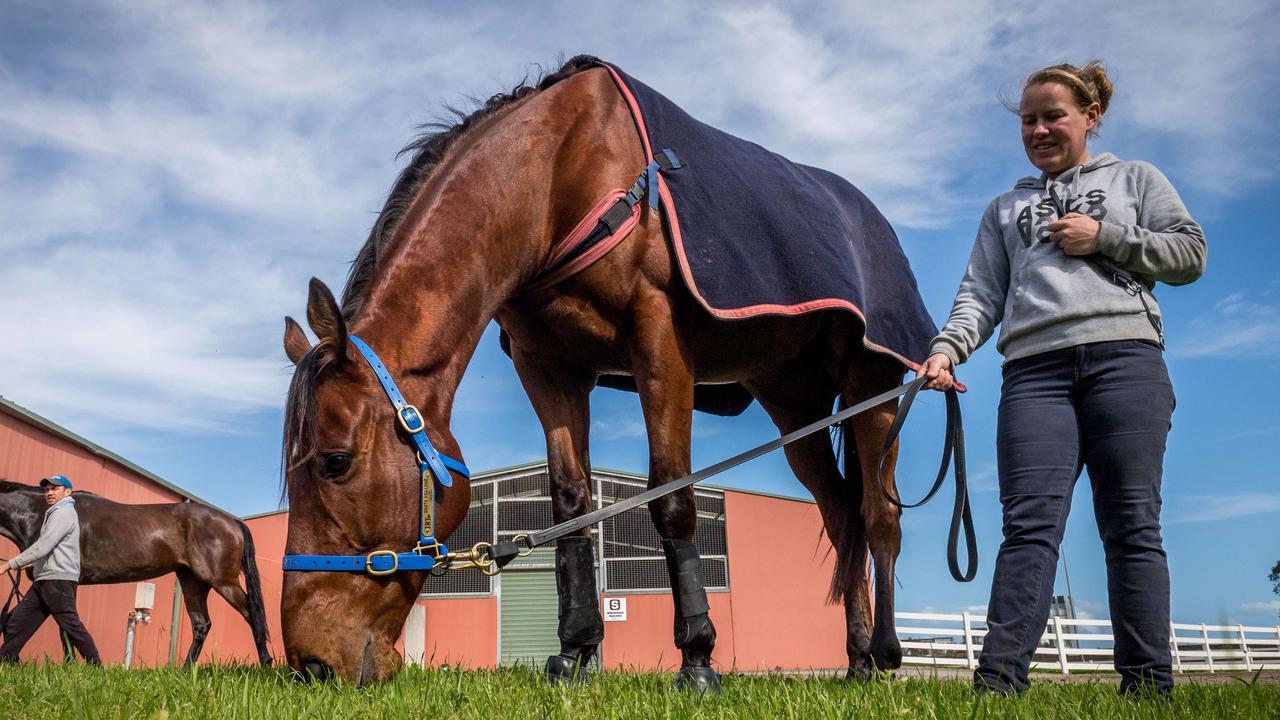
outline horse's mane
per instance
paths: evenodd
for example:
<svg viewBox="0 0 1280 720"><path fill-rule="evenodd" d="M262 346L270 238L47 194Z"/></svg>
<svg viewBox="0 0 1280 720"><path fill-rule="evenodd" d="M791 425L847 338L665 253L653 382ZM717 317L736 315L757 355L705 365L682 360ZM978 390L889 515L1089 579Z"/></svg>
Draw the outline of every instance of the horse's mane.
<svg viewBox="0 0 1280 720"><path fill-rule="evenodd" d="M399 174L365 243L352 262L342 299L342 313L349 324L361 309L384 245L393 235L415 197L434 169L462 136L482 121L598 63L597 57L578 55L566 62L556 71L542 74L532 83L526 78L509 92L500 92L483 101L469 115L451 107L445 109L456 117L452 122L432 122L419 127L424 131L399 151L397 157L412 152L410 162ZM290 468L309 460L316 450L316 410L314 392L317 377L326 364L320 343L311 349L298 363L287 395L281 468L283 476ZM282 482L281 502L287 501L287 484Z"/></svg>
<svg viewBox="0 0 1280 720"><path fill-rule="evenodd" d="M393 235L419 190L455 142L478 123L559 82L598 64L598 59L588 55L577 55L554 72L541 74L531 85L527 77L509 92L500 92L483 101L477 101L477 107L469 115L447 105L446 110L456 117L453 122L431 122L419 127L424 131L400 150L396 157L413 152L409 162L396 179L380 213L370 231L368 239L352 262L342 300L342 311L345 319L350 323L362 307L369 281L377 265L382 247Z"/></svg>
<svg viewBox="0 0 1280 720"><path fill-rule="evenodd" d="M0 479L0 493L27 491L43 494L43 490L39 486L11 481L4 479ZM97 494L90 491L82 490L73 490L72 495L77 496L85 495L88 496L97 496Z"/></svg>

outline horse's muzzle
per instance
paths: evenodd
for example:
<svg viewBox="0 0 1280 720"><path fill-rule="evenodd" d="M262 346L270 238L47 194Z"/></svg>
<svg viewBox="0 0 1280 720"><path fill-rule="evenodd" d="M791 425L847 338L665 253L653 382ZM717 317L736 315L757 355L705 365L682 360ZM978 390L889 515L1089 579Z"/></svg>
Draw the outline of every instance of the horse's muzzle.
<svg viewBox="0 0 1280 720"><path fill-rule="evenodd" d="M328 665L318 659L310 658L303 662L303 679L310 681L317 681L322 682L327 680L333 676L332 671Z"/></svg>

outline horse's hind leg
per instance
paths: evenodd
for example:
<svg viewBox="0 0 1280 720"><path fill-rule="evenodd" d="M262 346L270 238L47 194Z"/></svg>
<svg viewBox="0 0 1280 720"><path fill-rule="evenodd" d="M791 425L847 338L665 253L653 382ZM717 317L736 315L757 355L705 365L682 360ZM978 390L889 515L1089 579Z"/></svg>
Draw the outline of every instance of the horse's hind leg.
<svg viewBox="0 0 1280 720"><path fill-rule="evenodd" d="M185 662L187 666L197 661L211 626L207 606L207 599L211 586L196 577L188 571L178 571L177 576L182 589L183 597L192 628L192 641Z"/></svg>
<svg viewBox="0 0 1280 720"><path fill-rule="evenodd" d="M240 587L238 579L233 577L229 579L222 579L212 587L224 600L244 618L252 629L253 623L248 608L248 599L244 590ZM262 658L260 655L259 660L262 665L270 665L270 657Z"/></svg>
<svg viewBox="0 0 1280 720"><path fill-rule="evenodd" d="M692 487L686 488L648 503L650 514L660 535L671 581L675 609L674 640L682 655L682 666L677 677L679 688L719 693L719 676L709 667L716 637L702 577L700 554L692 541L696 523L696 509ZM672 327L658 323L637 329L637 347L644 348L646 354L633 360L633 369L644 412L650 448L649 487L657 487L685 475L690 471L690 449L694 386L692 373ZM660 316L662 307L651 309ZM657 303L666 303L664 295Z"/></svg>
<svg viewBox="0 0 1280 720"><path fill-rule="evenodd" d="M879 459L897 408L897 401L893 400L854 417L852 421L856 445L856 459L860 462L862 478L862 512L875 571L874 623L871 640L872 659L877 670L892 670L901 666L902 653L895 626L894 575L901 544L900 510L884 497L877 476ZM894 387L900 382L903 370L897 362L868 355L859 367L856 377L847 383L843 391L845 401L852 404ZM898 449L896 443L890 450L884 464L884 485L892 492L896 492L894 473Z"/></svg>
<svg viewBox="0 0 1280 720"><path fill-rule="evenodd" d="M841 473L827 433L816 433L785 446L784 451L793 473L814 497L822 516L825 532L835 552L835 566L829 597L834 602L843 602L846 622L846 648L849 661L849 678L868 679L872 673L870 630L872 622L867 572L867 537L861 513L862 487L860 467L855 464L851 472ZM789 371L771 384L753 383L750 387L783 435L826 416L831 405L819 401L834 394L834 388L815 392L817 386L799 381L804 375L798 371Z"/></svg>
<svg viewBox="0 0 1280 720"><path fill-rule="evenodd" d="M554 522L559 523L582 515L592 510L592 488L587 448L589 424L589 394L595 383L594 376L545 357L517 350L512 354L518 373L546 434ZM589 682L587 667L604 635L603 622L599 612L594 547L588 529L556 541L556 575L558 595L560 654L547 659L547 674L552 682Z"/></svg>

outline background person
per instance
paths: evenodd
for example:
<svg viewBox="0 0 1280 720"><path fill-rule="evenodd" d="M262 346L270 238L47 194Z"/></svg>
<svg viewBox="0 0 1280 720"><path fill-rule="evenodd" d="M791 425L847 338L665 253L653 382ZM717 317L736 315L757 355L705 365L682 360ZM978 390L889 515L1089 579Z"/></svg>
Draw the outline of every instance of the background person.
<svg viewBox="0 0 1280 720"><path fill-rule="evenodd" d="M50 614L87 663L101 664L100 656L92 638L78 616L76 605L76 594L80 573L80 532L71 483L65 476L55 475L40 480L49 508L46 512L39 536L25 551L7 562L8 568L16 571L33 563L34 584L15 608L4 628L4 641L0 649L0 661L15 663L21 650Z"/></svg>
<svg viewBox="0 0 1280 720"><path fill-rule="evenodd" d="M1165 177L1149 163L1120 160L1108 152L1091 158L1086 145L1107 110L1113 87L1100 63L1094 60L1083 68L1059 64L1035 72L1025 82L1018 111L1025 154L1042 175L1023 179L988 205L951 313L921 371L935 390L951 387L953 368L968 358L1003 323L996 347L1005 357L997 433L997 455L1004 538L997 558L987 616L988 631L974 679L976 689L1017 694L1029 688L1028 667L1048 617L1058 554L1075 482L1083 466L1089 470L1096 519L1105 551L1116 666L1124 693L1148 686L1167 694L1173 683L1169 643L1169 575L1159 522L1163 457L1175 399L1164 362L1159 306L1149 292L1157 280L1178 286L1201 276L1207 255L1203 233Z"/></svg>

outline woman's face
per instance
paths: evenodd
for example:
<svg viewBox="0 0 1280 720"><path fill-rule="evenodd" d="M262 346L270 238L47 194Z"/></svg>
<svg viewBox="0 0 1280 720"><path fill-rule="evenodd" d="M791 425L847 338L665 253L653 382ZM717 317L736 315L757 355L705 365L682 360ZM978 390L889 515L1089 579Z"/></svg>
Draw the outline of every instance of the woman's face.
<svg viewBox="0 0 1280 720"><path fill-rule="evenodd" d="M1096 101L1082 112L1076 105L1070 90L1065 86L1056 82L1047 82L1028 86L1024 91L1020 102L1021 134L1025 151L1032 164L1051 178L1056 178L1061 173L1089 160L1086 142L1088 131L1096 126L1100 118L1100 106Z"/></svg>

